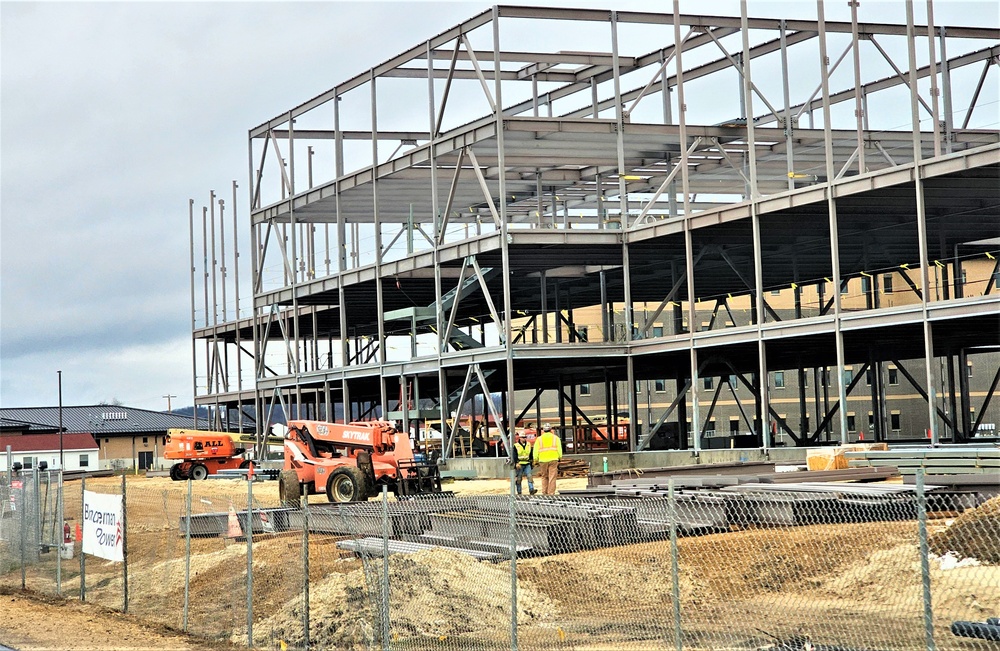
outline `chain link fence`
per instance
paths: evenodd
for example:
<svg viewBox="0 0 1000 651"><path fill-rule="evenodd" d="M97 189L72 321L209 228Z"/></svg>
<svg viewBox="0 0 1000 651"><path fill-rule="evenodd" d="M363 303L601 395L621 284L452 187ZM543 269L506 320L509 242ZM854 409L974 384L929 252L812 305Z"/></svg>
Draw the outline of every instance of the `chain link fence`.
<svg viewBox="0 0 1000 651"><path fill-rule="evenodd" d="M388 495L363 503L331 504L314 497L292 504L280 504L272 482L220 480L163 484L123 476L66 481L56 472L0 474L0 590L25 589L95 603L207 638L263 649L557 649L826 650L997 649L1000 634L1000 499L929 487L886 484L734 485L715 490L666 485L638 496L427 496L401 502ZM77 535L85 491L124 496L124 554L121 563L81 553Z"/></svg>

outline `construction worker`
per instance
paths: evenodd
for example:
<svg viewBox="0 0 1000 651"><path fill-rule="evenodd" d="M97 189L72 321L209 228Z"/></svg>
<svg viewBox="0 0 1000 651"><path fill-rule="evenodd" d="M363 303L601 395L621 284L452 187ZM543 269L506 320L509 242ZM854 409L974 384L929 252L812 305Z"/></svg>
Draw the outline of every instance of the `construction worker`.
<svg viewBox="0 0 1000 651"><path fill-rule="evenodd" d="M562 456L562 446L559 437L553 433L550 425L547 423L543 425L541 434L537 437L534 446L534 460L539 464L542 481L543 494L550 495L555 494L558 470L558 463Z"/></svg>
<svg viewBox="0 0 1000 651"><path fill-rule="evenodd" d="M532 468L534 463L532 446L527 443L527 435L523 430L517 433L514 447L517 457L515 469L516 471L516 491L518 495L522 495L522 478L527 478L528 487L530 495L535 495L537 491L534 486L532 475Z"/></svg>

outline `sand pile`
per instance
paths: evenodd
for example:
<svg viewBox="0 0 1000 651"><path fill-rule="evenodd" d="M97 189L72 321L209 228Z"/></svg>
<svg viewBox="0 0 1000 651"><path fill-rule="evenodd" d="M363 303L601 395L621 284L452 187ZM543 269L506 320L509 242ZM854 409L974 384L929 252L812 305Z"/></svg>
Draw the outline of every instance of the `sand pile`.
<svg viewBox="0 0 1000 651"><path fill-rule="evenodd" d="M930 550L939 556L951 551L955 552L959 558L974 558L984 563L1000 564L1000 496L986 502L975 509L967 511L956 518L948 528L929 537Z"/></svg>
<svg viewBox="0 0 1000 651"><path fill-rule="evenodd" d="M495 565L478 561L467 555L446 549L433 549L412 554L391 556L389 566L391 635L394 640L410 637L450 638L469 634L481 639L494 635L505 638L510 622L510 576L508 564ZM310 643L320 648L365 649L377 639L380 624L379 613L370 605L378 602L378 583L382 569L382 559L374 559L364 568L341 574L331 574L312 587L310 593ZM294 645L303 643L302 598L298 596L271 616L254 624L254 643L265 646L278 639ZM523 582L518 589L518 619L521 626L541 625L556 612L554 603ZM245 639L245 631L234 633L233 642Z"/></svg>

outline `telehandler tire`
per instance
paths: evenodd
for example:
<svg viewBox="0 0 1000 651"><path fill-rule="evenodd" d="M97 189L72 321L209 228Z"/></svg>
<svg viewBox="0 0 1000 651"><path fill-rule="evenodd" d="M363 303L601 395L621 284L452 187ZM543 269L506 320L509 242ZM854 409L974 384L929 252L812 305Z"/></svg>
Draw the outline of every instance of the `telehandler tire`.
<svg viewBox="0 0 1000 651"><path fill-rule="evenodd" d="M190 472L190 478L194 480L198 481L206 479L209 473L207 468L202 464L196 464L191 467Z"/></svg>
<svg viewBox="0 0 1000 651"><path fill-rule="evenodd" d="M331 473L328 480L326 490L329 502L344 503L362 501L367 501L366 482L363 472L354 465L346 465L338 468Z"/></svg>
<svg viewBox="0 0 1000 651"><path fill-rule="evenodd" d="M293 470L283 470L279 476L279 498L283 505L298 507L302 493L302 486L299 481L297 473Z"/></svg>

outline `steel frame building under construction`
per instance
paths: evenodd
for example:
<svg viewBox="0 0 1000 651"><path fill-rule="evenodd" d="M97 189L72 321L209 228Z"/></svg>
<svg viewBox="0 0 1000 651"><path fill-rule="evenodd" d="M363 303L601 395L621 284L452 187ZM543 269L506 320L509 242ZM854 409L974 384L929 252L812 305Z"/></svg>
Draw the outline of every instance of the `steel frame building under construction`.
<svg viewBox="0 0 1000 651"><path fill-rule="evenodd" d="M897 22L862 22L855 2L850 21L826 20L821 1L808 21L740 16L681 15L675 0L672 13L495 6L249 131L250 266L242 297L236 261L245 229L232 208L213 194L198 226L191 201L192 315L196 404L216 407L219 421L250 405L263 418L278 404L289 414L322 419L386 417L404 422L454 421L471 396L486 393L485 415L506 442L506 423L547 419L567 431L592 417L579 407L578 386L604 383L607 417L637 423L650 407L637 387L652 379L670 380L675 398L630 432L629 448L644 449L657 439L668 447L701 450L703 429L714 407L696 391L707 378L736 378L753 396L742 415L754 435L746 447L771 448L778 433L799 445L816 444L825 428L847 440L847 398L867 376L876 413L884 410L886 365L899 366L920 396L931 441L968 441L977 430L1000 379L996 358L1000 340L1000 135L995 122L973 129L999 73L1000 28L936 25L929 1L924 24L915 23L912 3L899 4ZM775 371L799 377L798 417L784 417L770 404ZM964 368L973 356L989 368L988 390L973 396ZM811 373L829 396L825 403L805 389Z"/></svg>

